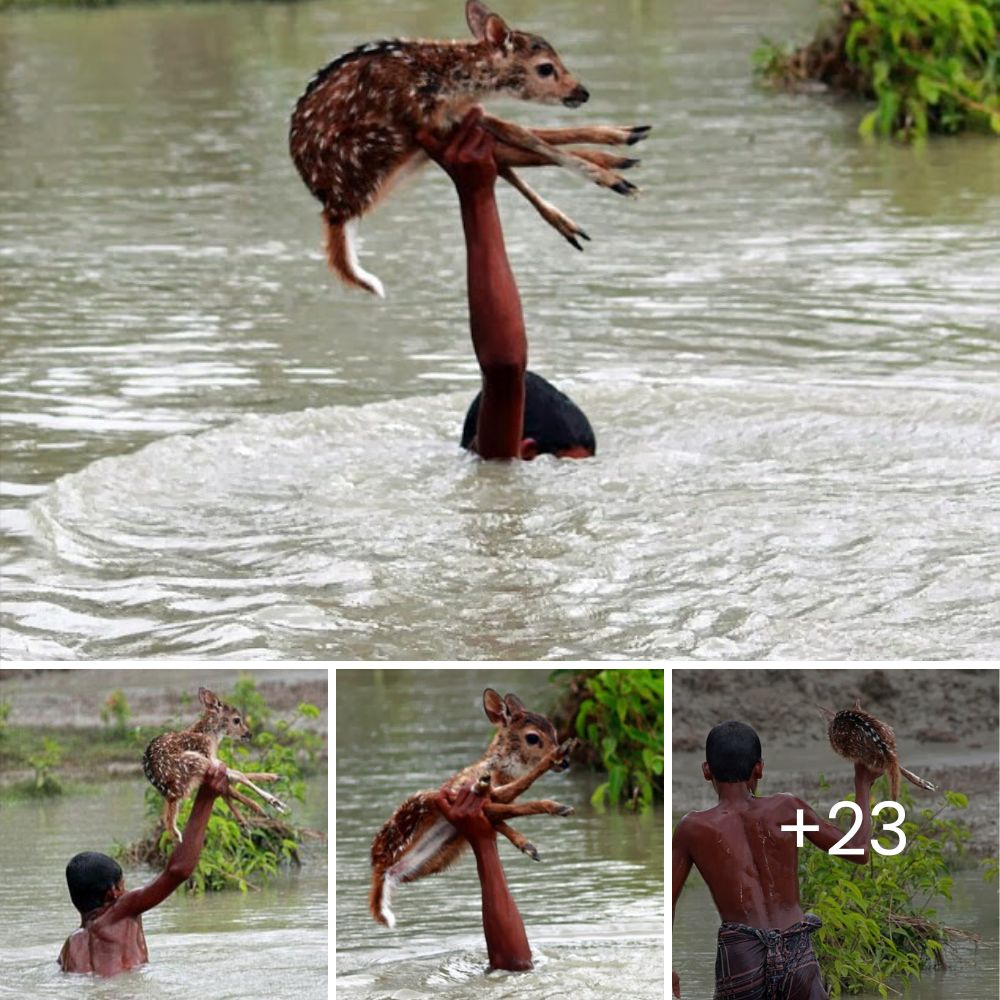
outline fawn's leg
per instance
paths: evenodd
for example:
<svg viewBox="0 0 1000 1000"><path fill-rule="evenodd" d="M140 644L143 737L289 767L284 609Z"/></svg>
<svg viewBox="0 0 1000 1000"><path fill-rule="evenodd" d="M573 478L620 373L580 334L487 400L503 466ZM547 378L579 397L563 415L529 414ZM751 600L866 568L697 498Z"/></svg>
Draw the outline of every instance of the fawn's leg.
<svg viewBox="0 0 1000 1000"><path fill-rule="evenodd" d="M162 815L162 819L165 829L171 833L173 838L179 846L182 842L183 838L181 832L178 827L176 819L179 805L179 800L166 798Z"/></svg>
<svg viewBox="0 0 1000 1000"><path fill-rule="evenodd" d="M582 126L550 129L529 129L536 137L551 145L560 145L584 143L607 145L632 145L646 138L651 130L651 126Z"/></svg>
<svg viewBox="0 0 1000 1000"><path fill-rule="evenodd" d="M576 238L578 236L585 240L590 241L590 236L570 218L549 202L541 197L508 166L500 166L499 175L526 198L536 209L544 220L561 234L577 249L582 251L583 248Z"/></svg>
<svg viewBox="0 0 1000 1000"><path fill-rule="evenodd" d="M288 812L287 807L277 798L255 785L248 775L235 769L229 768L227 771L227 776L230 781L235 781L243 784L252 789L264 799L264 801L280 812ZM237 795L241 801L248 802L245 797Z"/></svg>
<svg viewBox="0 0 1000 1000"><path fill-rule="evenodd" d="M495 823L495 828L497 832L502 834L510 840L513 845L536 861L541 860L535 847L520 833L504 822Z"/></svg>
<svg viewBox="0 0 1000 1000"><path fill-rule="evenodd" d="M234 799L249 807L255 812L260 815L266 815L265 811L259 803L235 789L231 787L228 794Z"/></svg>
<svg viewBox="0 0 1000 1000"><path fill-rule="evenodd" d="M246 819L236 806L233 800L234 796L233 790L230 788L230 794L224 797L224 802L232 813L238 824L242 827L247 827Z"/></svg>
<svg viewBox="0 0 1000 1000"><path fill-rule="evenodd" d="M520 167L531 166L555 166L547 156L503 143L498 143L495 150L496 162L502 166ZM641 161L637 158L623 156L605 151L585 149L565 150L568 155L587 161L599 167L611 170L625 170L637 166Z"/></svg>
<svg viewBox="0 0 1000 1000"><path fill-rule="evenodd" d="M484 115L480 123L503 142L529 150L548 157L551 162L568 169L601 186L609 188L623 195L630 195L636 192L636 187L616 174L579 157L575 157L541 140L526 128L489 115Z"/></svg>
<svg viewBox="0 0 1000 1000"><path fill-rule="evenodd" d="M519 778L504 785L494 787L490 793L493 803L508 803L521 794L557 760L563 759L577 744L576 738L570 738L547 754L531 771Z"/></svg>
<svg viewBox="0 0 1000 1000"><path fill-rule="evenodd" d="M544 814L564 816L568 816L576 813L574 807L561 804L552 800L539 800L531 802L515 804L487 803L484 807L484 814L493 822L521 816Z"/></svg>

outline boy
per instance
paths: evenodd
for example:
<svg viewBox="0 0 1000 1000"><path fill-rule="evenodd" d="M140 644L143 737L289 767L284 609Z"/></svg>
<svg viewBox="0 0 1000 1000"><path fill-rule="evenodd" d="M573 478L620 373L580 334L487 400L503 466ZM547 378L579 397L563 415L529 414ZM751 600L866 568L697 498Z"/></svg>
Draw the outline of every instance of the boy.
<svg viewBox="0 0 1000 1000"><path fill-rule="evenodd" d="M764 777L760 741L754 730L743 722L729 721L714 727L708 735L703 775L712 784L719 798L718 806L686 814L677 825L673 840L673 910L693 863L704 878L723 922L718 935L715 1000L824 1000L827 996L809 936L821 925L818 917L803 914L799 898L796 833L782 826L818 827L802 833L824 851L843 839L842 830L818 816L806 802L787 793L756 798L757 783ZM863 853L844 855L845 859L861 865L868 861L871 835L870 790L877 773L855 764L855 794L863 819L858 832L842 846L862 849ZM673 995L681 997L678 975L673 972ZM803 810L800 825L796 810Z"/></svg>
<svg viewBox="0 0 1000 1000"><path fill-rule="evenodd" d="M183 843L175 849L164 871L146 886L126 892L121 868L112 858L97 852L84 852L73 857L67 866L66 875L71 899L81 915L81 926L66 940L58 960L63 972L90 972L103 976L112 976L147 963L149 958L140 915L160 903L190 877L197 865L214 799L229 790L225 764L215 763L205 774L184 833Z"/></svg>

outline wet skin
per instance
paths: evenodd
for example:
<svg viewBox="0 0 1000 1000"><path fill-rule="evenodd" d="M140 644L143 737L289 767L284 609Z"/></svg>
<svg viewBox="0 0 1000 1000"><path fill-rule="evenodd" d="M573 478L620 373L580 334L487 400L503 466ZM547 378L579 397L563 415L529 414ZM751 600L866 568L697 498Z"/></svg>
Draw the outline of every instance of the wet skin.
<svg viewBox="0 0 1000 1000"><path fill-rule="evenodd" d="M781 826L797 824L797 810L802 809L804 825L819 826L818 831L805 831L804 837L824 851L843 839L843 832L812 809L806 802L788 793L756 798L752 796L763 773L763 763L758 761L748 782L719 782L714 779L707 762L703 764L703 776L713 784L720 803L706 810L687 813L677 825L673 839L673 911L693 864L705 880L722 921L740 923L762 929L785 930L804 917L799 898L796 833L781 830ZM864 849L863 855L842 855L843 859L861 865L868 861L871 833L870 790L878 774L857 763L855 770L856 802L862 807L862 826L842 847ZM677 973L673 974L673 996L680 997Z"/></svg>
<svg viewBox="0 0 1000 1000"><path fill-rule="evenodd" d="M496 139L479 124L483 109L476 105L444 141L424 128L416 136L425 150L451 177L458 193L467 250L467 276L471 334L474 350L482 372L483 386L476 433L471 449L484 459L532 459L539 454L535 440L522 437L525 393L524 376L527 365L527 341L519 294L506 253L495 195L495 186L498 170L495 158ZM556 458L588 458L593 453L579 445L556 453Z"/></svg>
<svg viewBox="0 0 1000 1000"><path fill-rule="evenodd" d="M475 855L482 893L483 926L491 968L524 972L533 968L530 948L522 919L507 885L497 848L497 835L492 823L482 812L488 797L476 793L472 784L455 792L445 784L438 794L436 803L443 816L468 840Z"/></svg>
<svg viewBox="0 0 1000 1000"><path fill-rule="evenodd" d="M82 915L81 926L66 940L58 960L63 972L93 973L107 977L141 966L150 960L142 925L141 914L159 904L189 878L197 865L214 799L228 789L225 764L219 763L207 772L198 793L180 846L175 849L164 871L148 885L127 892L123 878L107 892L103 905Z"/></svg>

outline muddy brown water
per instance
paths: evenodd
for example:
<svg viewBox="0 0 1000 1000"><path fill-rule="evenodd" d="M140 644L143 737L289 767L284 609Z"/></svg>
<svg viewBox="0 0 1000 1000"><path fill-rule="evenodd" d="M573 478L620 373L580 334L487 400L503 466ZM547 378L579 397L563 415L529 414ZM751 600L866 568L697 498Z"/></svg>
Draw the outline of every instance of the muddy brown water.
<svg viewBox="0 0 1000 1000"><path fill-rule="evenodd" d="M22 1000L177 1000L209 995L217 1000L241 1000L263 996L293 1000L328 1000L328 950L327 845L306 845L302 868L283 872L260 892L225 892L192 899L177 893L143 917L151 963L103 982L88 975L64 975L55 962L65 939L80 923L67 894L64 871L68 859L83 849L108 852L114 841L131 842L144 832L143 798L146 782L122 781L102 784L85 792L44 800L0 805L0 911L4 932L0 942L0 997ZM326 777L308 783L307 804L296 807L295 817L306 826L326 828ZM156 876L153 869L125 863L126 886L135 888Z"/></svg>
<svg viewBox="0 0 1000 1000"><path fill-rule="evenodd" d="M547 34L594 95L582 110L497 105L525 123L651 122L656 128L641 150L643 199L632 204L552 170L533 181L595 237L582 256L545 228L520 198L499 194L511 259L523 293L533 367L578 398L598 432L596 460L488 466L463 459L455 442L479 376L468 341L463 250L453 190L433 169L363 226L363 260L389 287L384 305L339 289L323 269L318 212L287 159L287 114L313 71L347 48L379 35L452 36L465 33L459 0L291 5L165 4L7 14L0 18L0 325L2 654L8 658L215 657L265 658L860 657L984 657L998 654L1000 415L996 235L1000 221L1000 142L976 136L909 149L857 139L860 108L809 95L774 95L751 85L750 57L761 36L807 38L818 17L813 0L601 4L509 2L510 20Z"/></svg>

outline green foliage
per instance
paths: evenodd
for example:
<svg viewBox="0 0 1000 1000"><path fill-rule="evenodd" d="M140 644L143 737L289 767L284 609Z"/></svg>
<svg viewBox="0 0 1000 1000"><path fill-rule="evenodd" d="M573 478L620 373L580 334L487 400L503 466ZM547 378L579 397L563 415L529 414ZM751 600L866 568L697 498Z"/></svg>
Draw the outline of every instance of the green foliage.
<svg viewBox="0 0 1000 1000"><path fill-rule="evenodd" d="M128 735L131 711L124 693L118 688L109 695L100 711L100 717L105 730L105 738L110 739L121 739Z"/></svg>
<svg viewBox="0 0 1000 1000"><path fill-rule="evenodd" d="M7 721L11 713L13 706L9 699L0 699L0 742L3 742L7 734Z"/></svg>
<svg viewBox="0 0 1000 1000"><path fill-rule="evenodd" d="M912 140L933 132L953 134L969 128L1000 133L1000 0L848 0L839 4L839 18L821 29L812 43L792 52L768 42L755 54L756 71L771 82L793 86L803 80L817 80L837 89L873 99L877 106L862 118L859 133Z"/></svg>
<svg viewBox="0 0 1000 1000"><path fill-rule="evenodd" d="M27 756L27 762L34 770L34 778L30 790L32 794L41 796L61 794L63 790L61 784L51 773L52 769L58 767L62 760L63 748L56 740L46 736L43 741L43 749Z"/></svg>
<svg viewBox="0 0 1000 1000"><path fill-rule="evenodd" d="M649 809L655 794L662 796L664 759L664 671L660 669L633 669L629 670L603 670L585 678L585 699L580 703L575 720L575 733L597 750L609 778L594 791L592 798L593 805L602 806L605 800L612 804L624 801L629 808Z"/></svg>
<svg viewBox="0 0 1000 1000"><path fill-rule="evenodd" d="M987 857L980 862L981 867L984 869L983 874L983 879L988 883L997 882L1000 875L1000 862L997 857Z"/></svg>
<svg viewBox="0 0 1000 1000"><path fill-rule="evenodd" d="M922 967L929 963L943 964L942 952L950 930L939 923L931 902L940 897L951 899L951 861L961 855L970 830L950 813L967 807L968 799L961 793L945 791L936 809L915 807L913 796L904 787L898 795L907 817L902 827L908 842L902 854L886 857L873 851L868 865L856 865L818 850L799 851L800 888L803 907L819 916L824 926L814 934L814 946L833 1000L843 995L877 991L882 998L895 991L889 981L897 977L905 981L918 976ZM872 799L879 801L889 798L887 783L883 777L876 783ZM896 845L895 834L879 835L876 840L888 848Z"/></svg>
<svg viewBox="0 0 1000 1000"><path fill-rule="evenodd" d="M186 888L195 893L232 888L245 892L258 889L261 882L276 874L283 863L299 864L299 846L307 832L276 817L259 817L244 806L238 806L249 823L241 828L222 798L215 800L198 865ZM305 790L303 767L315 762L323 741L315 734L292 729L304 719L317 717L320 710L308 703L299 704L292 719L273 720L273 712L257 690L253 678L245 676L238 681L231 695L219 694L228 703L238 707L254 735L249 747L244 742L232 747L227 740L219 748L219 759L240 770L277 773L280 780L267 783L267 789L287 804L293 799L304 802ZM161 865L165 864L173 844L159 822L164 800L151 786L145 792L146 813L155 825L153 834L131 847L116 846L117 855ZM183 802L178 812L178 826L184 830L195 800L193 795ZM248 797L255 798L252 790L244 790Z"/></svg>

